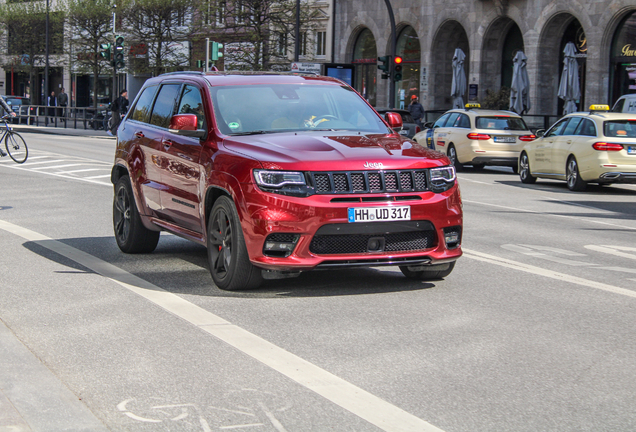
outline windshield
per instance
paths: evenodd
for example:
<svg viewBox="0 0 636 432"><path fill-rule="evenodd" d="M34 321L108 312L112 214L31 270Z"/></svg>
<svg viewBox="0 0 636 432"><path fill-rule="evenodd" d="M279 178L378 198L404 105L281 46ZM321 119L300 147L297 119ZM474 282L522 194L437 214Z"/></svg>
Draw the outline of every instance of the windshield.
<svg viewBox="0 0 636 432"><path fill-rule="evenodd" d="M636 120L620 120L618 121L608 121L604 122L604 135L607 137L625 137L632 138L636 137Z"/></svg>
<svg viewBox="0 0 636 432"><path fill-rule="evenodd" d="M476 117L476 129L507 130L524 131L528 129L523 119L516 117L494 116L489 117Z"/></svg>
<svg viewBox="0 0 636 432"><path fill-rule="evenodd" d="M220 86L210 88L218 126L222 133L229 135L240 135L294 131L319 130L334 130L357 131L372 133L387 133L388 129L375 112L356 93L346 86L282 84L264 85Z"/></svg>

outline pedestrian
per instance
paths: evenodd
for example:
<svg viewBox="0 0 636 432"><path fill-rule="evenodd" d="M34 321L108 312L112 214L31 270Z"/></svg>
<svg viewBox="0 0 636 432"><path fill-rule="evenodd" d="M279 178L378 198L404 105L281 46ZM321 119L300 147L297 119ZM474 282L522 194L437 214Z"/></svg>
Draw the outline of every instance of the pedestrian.
<svg viewBox="0 0 636 432"><path fill-rule="evenodd" d="M416 95L412 95L410 105L409 103L408 109L411 115L414 119L417 125L421 128L423 127L422 122L423 116L424 118L425 112L423 106L418 102L418 98Z"/></svg>
<svg viewBox="0 0 636 432"><path fill-rule="evenodd" d="M61 115L64 121L65 123L66 121L66 108L68 105L68 96L65 92L65 88L62 88L60 93L57 98L58 106L61 107Z"/></svg>
<svg viewBox="0 0 636 432"><path fill-rule="evenodd" d="M119 97L111 104L111 109L112 113L111 118L111 127L106 133L111 136L116 136L118 127L121 122L122 117L127 113L129 103L127 90L122 90Z"/></svg>
<svg viewBox="0 0 636 432"><path fill-rule="evenodd" d="M9 115L16 118L16 114L11 108L5 101L4 99L0 97L0 107L3 108L7 115ZM3 157L7 155L0 147L0 157Z"/></svg>
<svg viewBox="0 0 636 432"><path fill-rule="evenodd" d="M47 106L52 107L56 107L57 105L57 99L53 90L50 95L47 99ZM54 122L55 112L55 108L48 108L48 114L51 118L51 122Z"/></svg>

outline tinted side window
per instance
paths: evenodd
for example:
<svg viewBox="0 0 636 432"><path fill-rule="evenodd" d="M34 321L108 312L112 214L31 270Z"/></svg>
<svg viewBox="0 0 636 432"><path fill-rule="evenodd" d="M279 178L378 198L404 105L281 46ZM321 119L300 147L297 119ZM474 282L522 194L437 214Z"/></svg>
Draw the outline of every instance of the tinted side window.
<svg viewBox="0 0 636 432"><path fill-rule="evenodd" d="M470 128L470 120L468 116L464 114L460 114L459 118L457 120L455 125L456 127L465 128Z"/></svg>
<svg viewBox="0 0 636 432"><path fill-rule="evenodd" d="M451 113L446 123L445 127L452 127L454 126L456 121L460 114L458 113Z"/></svg>
<svg viewBox="0 0 636 432"><path fill-rule="evenodd" d="M177 114L196 114L198 121L197 129L204 129L205 119L205 115L200 91L197 87L190 85L185 85L182 93L177 112Z"/></svg>
<svg viewBox="0 0 636 432"><path fill-rule="evenodd" d="M582 119L582 118L578 117L574 117L573 116L567 124L567 125L563 130L562 134L560 135L574 135L577 127L580 123Z"/></svg>
<svg viewBox="0 0 636 432"><path fill-rule="evenodd" d="M582 121L575 132L575 135L590 136L597 136L596 128L593 121L592 121L588 119L583 119Z"/></svg>
<svg viewBox="0 0 636 432"><path fill-rule="evenodd" d="M142 93L138 99L133 110L131 118L134 120L147 123L149 119L149 116L152 103L157 90L157 86L152 86L144 89Z"/></svg>
<svg viewBox="0 0 636 432"><path fill-rule="evenodd" d="M545 135L547 137L551 137L561 135L561 132L566 123L569 121L569 117L565 119L561 120L554 125Z"/></svg>
<svg viewBox="0 0 636 432"><path fill-rule="evenodd" d="M450 114L445 114L437 120L434 124L434 128L437 127L443 127L445 124Z"/></svg>
<svg viewBox="0 0 636 432"><path fill-rule="evenodd" d="M181 86L180 84L170 84L162 86L155 102L150 120L150 124L165 128L169 128L170 120L174 112L176 100L178 94Z"/></svg>

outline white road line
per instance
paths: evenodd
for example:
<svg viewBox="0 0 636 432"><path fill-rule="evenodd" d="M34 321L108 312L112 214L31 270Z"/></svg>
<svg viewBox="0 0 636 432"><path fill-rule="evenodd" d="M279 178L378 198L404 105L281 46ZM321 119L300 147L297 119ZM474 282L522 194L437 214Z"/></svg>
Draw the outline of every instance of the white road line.
<svg viewBox="0 0 636 432"><path fill-rule="evenodd" d="M489 203L482 202L463 199L462 201L466 203L502 208L507 210L511 210L526 213L539 214L543 215L569 219L575 219L578 221L585 221L590 223L610 226L617 227L630 230L636 230L636 227L630 227L625 225L621 225L607 222L594 220L587 218L582 218L578 216L570 215L564 215L547 212L518 208Z"/></svg>
<svg viewBox="0 0 636 432"><path fill-rule="evenodd" d="M89 177L85 177L83 178L87 180L90 179L106 178L110 178L111 176L111 174L107 174L105 175L93 176Z"/></svg>
<svg viewBox="0 0 636 432"><path fill-rule="evenodd" d="M634 298L636 298L636 291L626 289L565 274L507 259L463 248L464 256L468 258L525 272L583 286L623 295Z"/></svg>
<svg viewBox="0 0 636 432"><path fill-rule="evenodd" d="M26 161L25 166L39 165L42 164L53 163L64 162L67 160L50 160L32 163L29 163L29 160Z"/></svg>
<svg viewBox="0 0 636 432"><path fill-rule="evenodd" d="M586 245L585 248L599 252L611 254L625 258L634 259L636 260L636 254L631 254L620 251L622 250L630 250L636 252L636 248L626 247L610 246L604 245L606 246L596 245Z"/></svg>
<svg viewBox="0 0 636 432"><path fill-rule="evenodd" d="M381 429L388 432L443 432L442 430L419 418L279 347L172 293L167 292L161 288L96 257L38 233L11 223L0 220L0 228L68 258L84 266L148 300L273 369Z"/></svg>
<svg viewBox="0 0 636 432"><path fill-rule="evenodd" d="M15 165L8 165L5 167L19 170L41 174L49 175L57 177L62 178L78 181L84 181L89 183L96 184L104 186L113 187L112 183L99 181L93 179L74 176L64 175L55 172L39 171L35 171L23 166ZM110 175L106 176L110 178Z"/></svg>
<svg viewBox="0 0 636 432"><path fill-rule="evenodd" d="M107 168L87 168L89 169L84 169L68 171L59 172L56 174L69 174L82 172L97 171L101 170L105 170Z"/></svg>
<svg viewBox="0 0 636 432"><path fill-rule="evenodd" d="M71 164L59 165L49 166L33 168L32 170L36 170L55 169L65 168L67 167L80 166L83 164L79 163L73 163L75 164Z"/></svg>

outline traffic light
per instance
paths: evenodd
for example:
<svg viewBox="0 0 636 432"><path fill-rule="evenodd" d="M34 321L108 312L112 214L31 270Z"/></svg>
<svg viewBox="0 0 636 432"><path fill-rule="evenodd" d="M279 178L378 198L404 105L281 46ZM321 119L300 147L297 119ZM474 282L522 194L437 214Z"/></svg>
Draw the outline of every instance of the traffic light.
<svg viewBox="0 0 636 432"><path fill-rule="evenodd" d="M383 71L383 74L388 74L390 69L390 62L391 56L381 56L383 57L378 57L377 59L381 64L377 65L378 69Z"/></svg>
<svg viewBox="0 0 636 432"><path fill-rule="evenodd" d="M403 60L401 56L396 56L394 59L394 66L393 70L394 70L393 79L396 83L397 82L402 80L402 68L403 68L402 64Z"/></svg>
<svg viewBox="0 0 636 432"><path fill-rule="evenodd" d="M216 61L223 57L223 52L220 51L224 48L222 43L215 42L211 42L211 55L210 59L213 61Z"/></svg>
<svg viewBox="0 0 636 432"><path fill-rule="evenodd" d="M114 52L113 65L115 69L121 69L125 67L124 41L124 36L116 36L115 41Z"/></svg>
<svg viewBox="0 0 636 432"><path fill-rule="evenodd" d="M100 50L99 57L103 59L109 61L111 60L111 46L110 42L105 44L101 44L100 46Z"/></svg>

